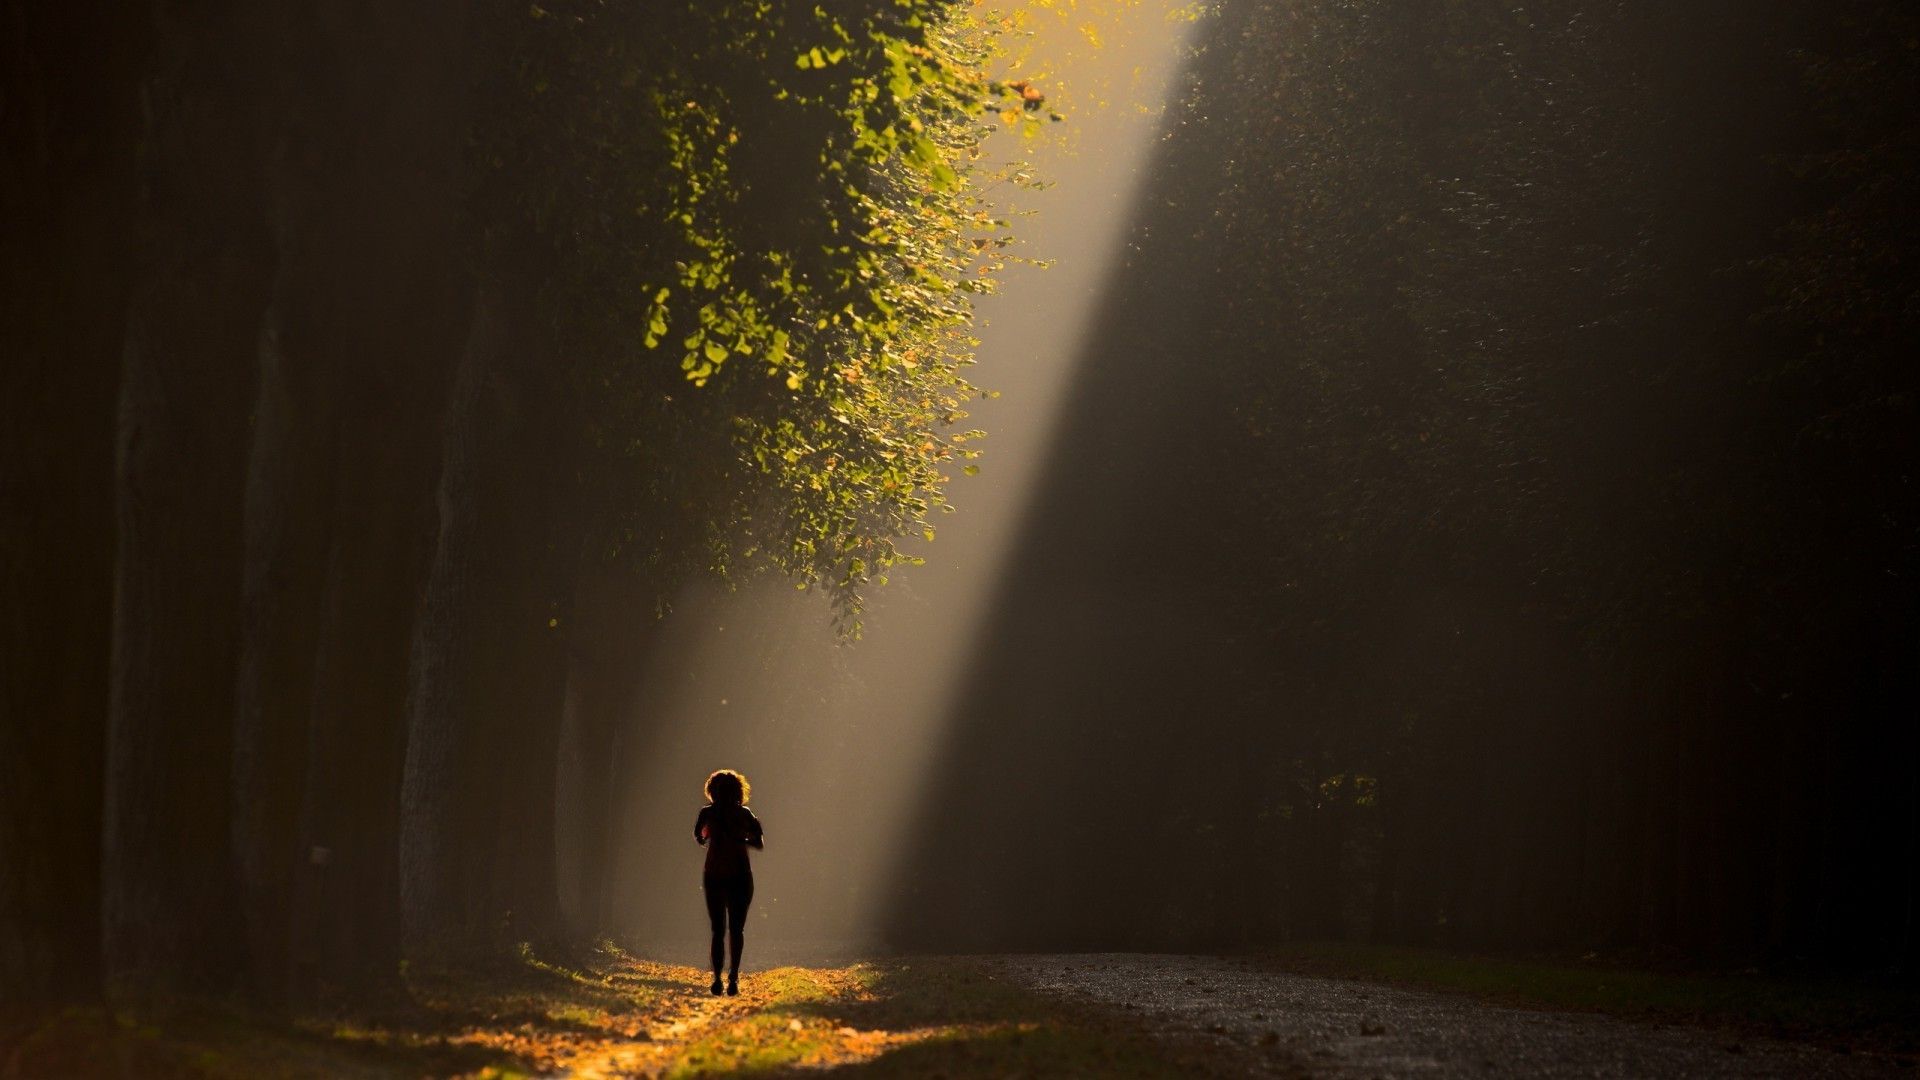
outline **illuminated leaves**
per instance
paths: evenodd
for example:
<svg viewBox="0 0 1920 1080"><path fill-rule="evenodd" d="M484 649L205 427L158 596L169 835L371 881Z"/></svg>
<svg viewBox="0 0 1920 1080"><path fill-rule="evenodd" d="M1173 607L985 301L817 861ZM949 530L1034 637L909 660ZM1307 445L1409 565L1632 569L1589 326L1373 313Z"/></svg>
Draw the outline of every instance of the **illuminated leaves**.
<svg viewBox="0 0 1920 1080"><path fill-rule="evenodd" d="M824 68L839 63L847 57L847 51L842 48L823 49L815 47L797 57L795 66L802 69L815 68Z"/></svg>
<svg viewBox="0 0 1920 1080"><path fill-rule="evenodd" d="M979 454L964 438L949 438L970 396L972 297L990 291L1009 257L1007 226L978 200L980 140L1006 121L1032 129L1052 115L1038 80L994 81L996 37L1012 32L945 0L906 0L857 12L786 0L686 0L634 10L584 0L549 0L522 24L512 71L521 111L475 149L492 163L528 246L549 252L553 268L539 299L553 354L576 368L591 443L606 454L585 476L611 507L608 548L666 572L678 566L730 574L767 567L825 587L851 627L865 586L911 557L895 541L929 539L953 463Z"/></svg>

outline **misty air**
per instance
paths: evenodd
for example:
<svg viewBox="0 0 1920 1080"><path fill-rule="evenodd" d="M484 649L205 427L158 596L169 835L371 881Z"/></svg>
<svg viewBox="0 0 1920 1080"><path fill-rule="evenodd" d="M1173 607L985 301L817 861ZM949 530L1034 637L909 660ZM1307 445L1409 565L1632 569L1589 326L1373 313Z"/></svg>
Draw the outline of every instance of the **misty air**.
<svg viewBox="0 0 1920 1080"><path fill-rule="evenodd" d="M0 65L0 1078L726 1077L1896 1077L1920 1068L1920 14L1890 0L1481 4L1444 0L345 0L5 1Z"/></svg>

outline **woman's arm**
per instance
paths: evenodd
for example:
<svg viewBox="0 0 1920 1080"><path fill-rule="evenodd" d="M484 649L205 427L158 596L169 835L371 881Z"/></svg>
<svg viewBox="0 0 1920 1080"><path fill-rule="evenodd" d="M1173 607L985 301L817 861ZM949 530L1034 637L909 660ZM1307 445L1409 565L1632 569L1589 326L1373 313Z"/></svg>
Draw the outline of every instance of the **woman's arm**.
<svg viewBox="0 0 1920 1080"><path fill-rule="evenodd" d="M709 808L703 808L697 817L694 829L694 837L697 843L704 846L708 841L710 830L708 822Z"/></svg>
<svg viewBox="0 0 1920 1080"><path fill-rule="evenodd" d="M748 833L745 839L747 843L755 849L764 850L764 834L762 825L749 810L747 814L748 822Z"/></svg>

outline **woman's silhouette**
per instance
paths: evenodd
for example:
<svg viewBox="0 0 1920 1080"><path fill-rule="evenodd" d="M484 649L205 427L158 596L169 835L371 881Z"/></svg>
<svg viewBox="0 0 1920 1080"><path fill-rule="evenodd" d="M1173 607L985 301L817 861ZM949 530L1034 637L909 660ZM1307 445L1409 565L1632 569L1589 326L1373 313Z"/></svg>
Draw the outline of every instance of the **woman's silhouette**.
<svg viewBox="0 0 1920 1080"><path fill-rule="evenodd" d="M751 788L745 776L733 770L721 769L708 776L703 789L710 803L699 812L694 831L696 841L707 848L703 877L704 894L711 925L712 994L722 993L721 975L726 941L730 937L732 958L725 990L728 995L737 994L745 922L754 887L747 847L764 849L762 826L746 804Z"/></svg>

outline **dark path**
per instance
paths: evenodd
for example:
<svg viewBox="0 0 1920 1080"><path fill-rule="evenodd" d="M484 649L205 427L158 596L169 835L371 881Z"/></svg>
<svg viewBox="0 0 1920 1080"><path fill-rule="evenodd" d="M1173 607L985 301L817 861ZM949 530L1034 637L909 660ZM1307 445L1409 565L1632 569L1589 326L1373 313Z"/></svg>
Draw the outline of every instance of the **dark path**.
<svg viewBox="0 0 1920 1080"><path fill-rule="evenodd" d="M1595 1014L1536 1011L1381 985L1258 970L1245 961L1212 957L1131 954L1001 956L988 959L989 968L1037 990L1119 1008L1173 1034L1221 1039L1243 1047L1251 1074L1340 1078L1412 1077L1748 1078L1835 1078L1915 1076L1915 1071L1884 1056L1840 1053L1817 1047L1705 1029L1634 1022Z"/></svg>

